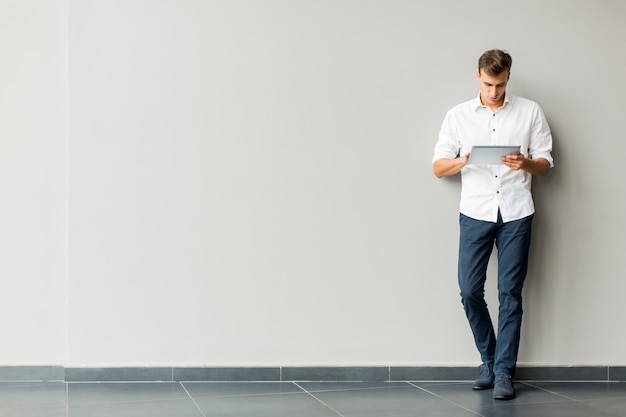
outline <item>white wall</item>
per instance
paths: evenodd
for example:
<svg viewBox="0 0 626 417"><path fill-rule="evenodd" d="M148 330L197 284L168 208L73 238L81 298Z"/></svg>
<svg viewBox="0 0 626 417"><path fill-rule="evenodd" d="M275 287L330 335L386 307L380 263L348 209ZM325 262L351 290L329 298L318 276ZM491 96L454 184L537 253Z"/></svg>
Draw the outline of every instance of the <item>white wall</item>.
<svg viewBox="0 0 626 417"><path fill-rule="evenodd" d="M456 282L459 179L437 180L431 173L432 150L446 109L477 94L475 61L485 49L507 48L515 59L509 91L540 102L554 131L556 167L548 177L535 179L537 212L520 361L525 363L623 365L626 340L621 331L621 294L626 290L620 260L626 244L620 219L625 207L619 157L626 152L625 135L620 123L624 115L626 4L620 1L553 1L503 2L488 10L466 1L315 1L69 0L69 246L61 228L53 251L38 251L60 266L69 249L68 299L64 299L65 273L61 266L50 280L60 323L67 307L67 364L350 365L473 364L479 362L460 304ZM38 213L44 228L56 231L68 222L64 218L66 154L59 152L49 182L58 178L57 206ZM2 257L27 258L33 248L9 248L3 235ZM41 345L28 357L40 363L52 360ZM60 41L50 45L49 54L64 56L67 45ZM22 283L4 282L2 294L19 292ZM43 119L63 119L58 109L40 111ZM12 266L29 280L43 280L38 273ZM12 182L17 194L29 188L28 178ZM64 324L55 324L55 338L63 346ZM45 193L36 193L27 203L48 201ZM31 324L21 317L12 325L23 329ZM48 36L40 26L24 33ZM12 225L15 239L25 237ZM25 154L16 163L31 162Z"/></svg>
<svg viewBox="0 0 626 417"><path fill-rule="evenodd" d="M66 360L68 229L68 157L68 7L65 1L26 0L22 1L0 0L0 274L0 364L60 364Z"/></svg>

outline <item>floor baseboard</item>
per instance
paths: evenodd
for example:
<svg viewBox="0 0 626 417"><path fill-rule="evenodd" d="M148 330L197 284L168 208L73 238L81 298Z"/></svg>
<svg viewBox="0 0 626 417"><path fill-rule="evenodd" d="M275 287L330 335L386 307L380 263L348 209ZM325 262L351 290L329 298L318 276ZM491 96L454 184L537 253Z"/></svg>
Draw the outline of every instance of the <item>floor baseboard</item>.
<svg viewBox="0 0 626 417"><path fill-rule="evenodd" d="M363 367L230 367L112 367L108 368L49 366L0 366L0 381L54 381L77 382L175 382L183 381L238 382L339 381L459 381L473 380L477 373L477 367L430 367L426 366L410 367L387 366ZM626 381L626 366L522 366L517 369L516 380L555 381Z"/></svg>

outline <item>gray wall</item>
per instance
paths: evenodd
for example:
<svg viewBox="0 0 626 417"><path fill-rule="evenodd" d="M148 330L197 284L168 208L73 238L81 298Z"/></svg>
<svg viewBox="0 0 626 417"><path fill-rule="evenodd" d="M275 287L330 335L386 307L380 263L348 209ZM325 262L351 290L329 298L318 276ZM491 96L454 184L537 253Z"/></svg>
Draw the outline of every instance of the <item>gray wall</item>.
<svg viewBox="0 0 626 417"><path fill-rule="evenodd" d="M0 346L0 364L56 364L64 361L67 348L68 218L68 53L68 4L61 1L14 1L0 0L0 281L0 331L2 335Z"/></svg>
<svg viewBox="0 0 626 417"><path fill-rule="evenodd" d="M620 162L626 146L623 128L626 61L626 3L619 1L506 1L487 7L464 1L226 1L82 0L0 2L0 16L15 11L28 23L44 3L55 10L46 25L12 26L11 39L25 34L39 38L36 48L68 65L37 89L27 85L3 91L3 119L32 119L39 130L2 125L2 195L23 196L13 215L26 225L36 219L42 227L26 230L30 241L46 240L50 246L13 246L25 233L18 227L3 229L1 257L62 263L55 268L32 269L2 262L1 297L13 299L0 318L1 327L34 329L28 342L13 336L2 359L8 363L269 365L440 365L473 364L479 361L457 296L456 267L459 178L437 180L431 172L432 151L443 116L450 106L477 95L476 60L485 49L506 48L514 58L509 92L539 101L553 130L555 167L548 177L534 179L537 209L520 362L534 364L623 365L626 337L619 330L622 316L624 229L619 219L625 208ZM49 304L52 313L17 319L12 312L27 299L34 305ZM58 192L51 197L13 171L24 168ZM50 166L31 163L29 149L43 150L51 141L61 152L44 155ZM50 97L50 106L10 106L27 91L36 100ZM51 353L42 345L26 356L23 345L43 339L57 348ZM34 325L48 321L55 331L44 337ZM33 62L10 60L15 75ZM58 26L67 28L68 38L50 36ZM57 64L53 59L38 70L41 77ZM489 298L494 307L495 282L489 281ZM57 96L44 93L51 84L61 89ZM22 213L19 208L44 207L37 212ZM56 137L45 134L60 123Z"/></svg>

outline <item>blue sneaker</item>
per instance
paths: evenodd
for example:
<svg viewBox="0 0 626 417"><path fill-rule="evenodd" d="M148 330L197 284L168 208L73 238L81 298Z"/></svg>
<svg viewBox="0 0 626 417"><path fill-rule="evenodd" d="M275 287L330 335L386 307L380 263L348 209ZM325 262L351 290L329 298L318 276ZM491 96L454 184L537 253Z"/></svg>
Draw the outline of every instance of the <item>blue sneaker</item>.
<svg viewBox="0 0 626 417"><path fill-rule="evenodd" d="M495 383L493 393L493 398L499 400L511 400L515 398L515 391L513 382L510 375L504 374L496 376Z"/></svg>
<svg viewBox="0 0 626 417"><path fill-rule="evenodd" d="M478 377L473 384L473 390L483 390L490 389L493 387L495 376L493 370L493 365L485 363L480 366L480 373Z"/></svg>

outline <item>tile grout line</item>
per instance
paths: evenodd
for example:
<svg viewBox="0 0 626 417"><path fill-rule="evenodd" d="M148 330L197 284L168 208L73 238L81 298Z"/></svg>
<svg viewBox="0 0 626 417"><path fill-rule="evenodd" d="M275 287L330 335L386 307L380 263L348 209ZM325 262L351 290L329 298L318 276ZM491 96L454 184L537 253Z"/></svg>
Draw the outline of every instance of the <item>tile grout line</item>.
<svg viewBox="0 0 626 417"><path fill-rule="evenodd" d="M544 388L525 381L523 381L519 383L523 384L534 388L557 396L569 400L567 401L579 402L581 402L580 401L574 398L568 396L564 394L561 394L557 392Z"/></svg>
<svg viewBox="0 0 626 417"><path fill-rule="evenodd" d="M196 407L202 416L203 417L207 417L195 400L188 391L184 385L183 382L178 382L185 392L189 398Z"/></svg>
<svg viewBox="0 0 626 417"><path fill-rule="evenodd" d="M407 381L407 385L408 384L420 390L436 397L456 406L473 414L477 416L484 417L483 415L476 412L462 405L443 397L424 388L414 384L414 383Z"/></svg>
<svg viewBox="0 0 626 417"><path fill-rule="evenodd" d="M292 383L296 386L302 390L307 394L319 402L323 405L331 410L341 417L345 417L345 416L335 409L317 397L297 383L298 382L293 381Z"/></svg>

